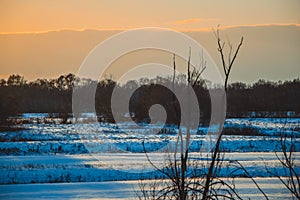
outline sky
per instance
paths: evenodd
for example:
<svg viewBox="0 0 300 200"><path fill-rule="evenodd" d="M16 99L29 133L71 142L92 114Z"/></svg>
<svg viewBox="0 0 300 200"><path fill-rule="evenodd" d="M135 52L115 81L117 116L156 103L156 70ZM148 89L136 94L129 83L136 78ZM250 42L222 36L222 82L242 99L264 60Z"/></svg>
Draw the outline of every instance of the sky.
<svg viewBox="0 0 300 200"><path fill-rule="evenodd" d="M219 1L215 0L209 1L189 0L185 1L177 0L168 0L164 1L158 0L149 1L139 0L128 0L124 1L108 0L53 0L49 1L41 0L1 0L0 13L1 13L0 24L1 22L0 32L4 33L25 32L36 32L65 29L124 29L137 28L145 26L150 26L172 28L180 30L203 29L207 29L216 24L221 24L225 26L250 25L263 24L295 24L299 23L299 18L300 2L297 0L290 0L286 1L278 0L257 0L251 1L229 0Z"/></svg>
<svg viewBox="0 0 300 200"><path fill-rule="evenodd" d="M300 28L300 0L294 0L285 1L279 0L264 0L242 1L238 0L210 1L189 0L185 1L174 0L170 1L152 0L154 1L132 0L121 1L111 0L76 0L72 1L66 0L53 0L49 1L39 0L0 0L0 77L6 78L9 74L16 73L22 74L28 79L56 77L61 74L70 72L75 73L90 50L100 42L121 30L128 30L133 28L152 27L158 27L174 29L188 34L202 44L212 56L219 65L215 40L211 31L215 27L220 23L226 41L229 37L232 42L237 42L242 35L246 38L236 65L237 70L232 75L232 81L238 81L253 82L261 78L273 80L285 80L299 77ZM117 67L109 73L115 73L119 71Z"/></svg>

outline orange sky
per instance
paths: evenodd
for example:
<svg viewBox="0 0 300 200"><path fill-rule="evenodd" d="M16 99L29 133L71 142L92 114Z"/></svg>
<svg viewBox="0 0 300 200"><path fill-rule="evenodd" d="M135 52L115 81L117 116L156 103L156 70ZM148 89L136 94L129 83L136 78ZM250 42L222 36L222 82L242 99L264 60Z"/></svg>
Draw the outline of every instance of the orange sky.
<svg viewBox="0 0 300 200"><path fill-rule="evenodd" d="M300 77L300 53L300 0L285 1L281 0L260 0L246 1L236 0L212 1L192 0L183 1L175 0L154 0L150 1L136 0L49 0L0 0L0 78L6 78L11 74L23 74L27 79L46 78L53 78L65 73L76 73L84 58L93 47L116 32L107 30L124 30L133 28L152 27L162 27L185 31L204 46L218 65L219 59L215 44L215 39L210 31L219 24L226 29L223 35L225 40L237 41L241 35L245 36L245 42L236 64L236 68L232 73L232 81L240 81L253 82L260 78L272 80L282 80Z"/></svg>
<svg viewBox="0 0 300 200"><path fill-rule="evenodd" d="M213 27L219 24L226 26L244 25L267 24L300 24L300 1L296 0L283 1L281 0L255 0L251 1L229 0L219 1L215 0L209 1L189 0L185 1L177 0L154 0L150 1L136 0L117 1L115 0L53 0L49 1L41 0L0 0L0 33L25 32L40 32L52 30L67 29L121 29L138 28L146 26L150 26L170 28L181 30L202 29Z"/></svg>

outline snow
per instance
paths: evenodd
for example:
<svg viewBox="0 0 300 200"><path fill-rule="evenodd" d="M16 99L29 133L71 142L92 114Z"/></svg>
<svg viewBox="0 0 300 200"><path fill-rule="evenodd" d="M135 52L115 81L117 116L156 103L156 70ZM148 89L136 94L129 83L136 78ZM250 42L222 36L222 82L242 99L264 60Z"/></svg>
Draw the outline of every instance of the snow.
<svg viewBox="0 0 300 200"><path fill-rule="evenodd" d="M244 128L249 127L258 131L258 133L273 136L278 135L276 136L281 136L283 133L287 135L294 135L292 134L299 136L300 132L300 119L298 118L229 118L228 120L227 118L224 127L233 127Z"/></svg>
<svg viewBox="0 0 300 200"><path fill-rule="evenodd" d="M91 152L95 153L102 152L118 152L122 151L139 152L144 152L143 142L147 151L155 151L160 150L167 146L174 146L176 142L176 129L173 127L165 127L162 134L159 128L162 125L148 125L146 126L129 123L120 124L117 126L113 124L103 123L69 124L46 124L33 123L21 125L24 130L13 132L0 132L0 155L25 155L48 154L64 153L65 154L79 154ZM299 118L287 118L283 119L273 118L268 119L262 118L242 118L236 119L227 119L224 126L226 128L235 128L242 133L239 135L224 135L221 146L222 150L228 152L265 152L280 151L280 137L283 133L288 135L292 135L296 137L294 141L295 145L296 151L300 151L300 139ZM197 152L205 142L205 135L208 130L208 127L202 127L191 132L195 133L191 137L190 151ZM257 132L258 135L245 134L243 136L243 132L249 130L249 127ZM287 146L290 147L290 141L287 141ZM31 114L30 117L35 116Z"/></svg>
<svg viewBox="0 0 300 200"><path fill-rule="evenodd" d="M45 156L41 155L35 156L2 156L0 159L0 184L25 183L45 183L68 182L81 182L110 181L118 180L119 181L129 180L150 179L154 177L162 177L160 173L156 171L148 162L144 153L104 153L106 154L88 155L90 154L72 155L52 155ZM224 168L220 171L220 176L244 176L244 171L240 170L233 172L236 168L230 165L226 166L230 161L237 160L247 169L248 173L255 177L268 177L271 175L265 171L265 163L267 163L270 170L277 171L280 176L286 175L282 169L274 153L226 153L224 159ZM162 168L165 166L164 160L165 155L158 153L149 153L149 157L154 164ZM295 158L296 172L300 173L300 152L295 152ZM190 160L203 160L208 159L204 156L199 156L199 153L190 153ZM207 170L206 167L200 170Z"/></svg>
<svg viewBox="0 0 300 200"><path fill-rule="evenodd" d="M107 123L90 123L89 118L96 118L93 114L88 113L81 116L79 121L87 123L73 124L58 124L59 120L54 119L52 123L45 123L44 119L51 116L47 113L36 114L31 113L22 115L19 119L29 120L30 123L19 125L21 131L9 132L0 132L0 185L0 199L38 199L42 198L77 199L131 199L135 196L133 188L137 186L137 180L157 177L162 178L161 174L153 169L147 160L144 151L145 147L151 160L158 166L163 167L166 154L162 153L173 148L176 143L176 128L172 126L166 126L161 130L161 124L142 124L125 123L116 125ZM238 131L240 135L224 135L220 147L222 151L226 152L224 160L225 166L220 173L220 177L233 176L245 176L242 170L234 171L235 167L226 165L237 159L246 168L249 173L259 181L273 199L279 199L288 193L279 182L266 172L265 163L271 171L275 171L282 176L286 173L281 167L274 152L281 150L280 137L283 133L294 137L293 144L295 148L295 171L300 174L300 118L230 118L225 121L224 128L230 131L234 129ZM205 135L210 128L201 126L198 130L192 130L190 149L190 161L204 160L208 159L205 154L199 154L199 150L207 143ZM262 197L248 179L239 179L238 188L244 196L258 199ZM288 149L292 143L287 139Z"/></svg>
<svg viewBox="0 0 300 200"><path fill-rule="evenodd" d="M129 200L136 199L136 193L138 186L138 181L114 181L112 182L104 182L74 183L37 184L27 184L5 185L0 186L1 193L0 194L0 199L31 199L80 199L84 199L113 200L117 199L122 200ZM291 199L290 194L276 178L257 178L256 180L268 196L269 198L274 200L285 199ZM244 178L235 178L237 190L243 198L250 198L254 200L259 200L264 198L262 194L260 193L251 180Z"/></svg>

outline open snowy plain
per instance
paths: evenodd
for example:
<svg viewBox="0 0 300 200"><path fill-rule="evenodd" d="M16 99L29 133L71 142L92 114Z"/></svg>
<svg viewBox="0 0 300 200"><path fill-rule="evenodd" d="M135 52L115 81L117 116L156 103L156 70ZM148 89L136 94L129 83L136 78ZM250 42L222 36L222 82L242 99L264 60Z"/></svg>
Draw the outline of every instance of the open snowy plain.
<svg viewBox="0 0 300 200"><path fill-rule="evenodd" d="M144 179L160 178L161 174L153 169L147 160L144 151L145 147L152 162L159 166L164 166L165 162L166 149L176 142L175 127L165 127L162 132L158 126L138 126L128 123L121 124L121 128L112 124L87 123L75 124L43 123L48 114L24 114L21 119L27 119L31 122L19 126L25 129L12 132L0 132L0 199L134 199L139 180ZM235 170L235 167L228 164L235 160L239 161L255 179L269 196L273 199L290 198L289 193L277 178L268 173L265 166L271 171L284 177L285 173L274 154L281 151L280 135L284 134L295 136L293 143L295 151L296 171L300 174L300 139L299 118L236 118L226 120L224 127L228 134L223 137L221 148L224 153L224 167L220 172L220 177L236 176L235 180L238 191L244 198L261 199L261 194L250 179L246 178L243 170ZM208 128L202 127L192 133L190 149L191 153L190 160L210 160L201 147L206 141L206 133ZM287 147L292 144L287 140Z"/></svg>

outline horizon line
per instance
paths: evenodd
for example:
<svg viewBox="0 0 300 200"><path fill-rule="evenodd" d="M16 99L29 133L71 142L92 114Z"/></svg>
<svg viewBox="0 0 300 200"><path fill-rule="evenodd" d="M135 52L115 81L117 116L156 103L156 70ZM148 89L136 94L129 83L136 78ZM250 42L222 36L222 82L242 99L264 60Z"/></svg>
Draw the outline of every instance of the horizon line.
<svg viewBox="0 0 300 200"><path fill-rule="evenodd" d="M31 82L33 82L39 79L44 79L49 80L56 79L63 75L64 76L70 74L72 74L76 76L77 78L77 74L73 73L74 72L70 72L66 73L62 73L58 75L54 76L49 76L39 77L31 79L26 79L26 76L19 73L4 74L0 74L0 80L3 79L6 81L7 81L10 76L13 75L19 75L24 78L24 80ZM268 81L266 82L271 82L275 83L288 81L299 80L300 78L300 76L295 76L290 78L284 79L280 79L274 80L276 79L259 78L254 81L249 82L247 81L243 81L237 80L233 81L229 81L229 83L239 83L252 84L256 83L261 80ZM163 76L157 76L154 78L159 77L165 77ZM118 81L113 78L111 80ZM104 78L106 77L102 77L102 79Z"/></svg>
<svg viewBox="0 0 300 200"><path fill-rule="evenodd" d="M0 35L12 35L33 34L43 34L55 32L71 31L75 32L94 31L124 31L138 29L138 27L132 28L97 28L93 27L93 28L89 27L85 27L83 28L70 28L56 29L41 31L30 31L10 32L0 32ZM288 26L300 27L300 23L271 23L269 24L249 24L220 26L220 30L231 29L237 28L258 27L290 27ZM186 29L182 29L163 27L156 27L159 28L163 28L177 31L182 32L210 32L214 30L217 26L215 27L195 28Z"/></svg>

